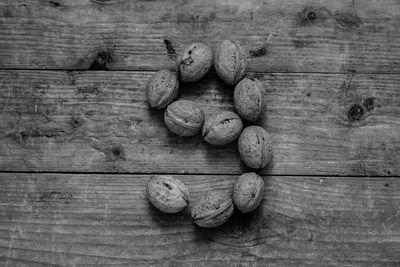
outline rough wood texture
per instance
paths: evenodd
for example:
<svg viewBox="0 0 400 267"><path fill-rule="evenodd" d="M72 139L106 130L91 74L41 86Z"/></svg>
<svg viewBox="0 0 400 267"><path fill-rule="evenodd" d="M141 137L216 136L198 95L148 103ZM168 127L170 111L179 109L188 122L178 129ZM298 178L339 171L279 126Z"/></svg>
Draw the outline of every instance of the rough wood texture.
<svg viewBox="0 0 400 267"><path fill-rule="evenodd" d="M400 2L396 0L378 1L335 0L313 1L305 0L295 1L257 0L243 1L239 0L221 1L212 0L200 1L189 0L141 1L115 0L64 0L48 1L36 0L28 1L0 0L0 68L57 69L87 69L152 70L173 66L171 58L175 57L175 51L180 52L184 46L196 41L202 41L214 47L217 42L227 38L239 41L249 49L250 61L250 70L260 72L346 72L350 69L358 72L399 73L400 39Z"/></svg>
<svg viewBox="0 0 400 267"><path fill-rule="evenodd" d="M188 209L177 215L163 215L150 205L145 198L145 185L150 177L139 175L72 175L50 174L13 174L1 173L0 179L0 256L7 266L33 266L37 264L58 264L64 266L124 264L138 266L152 264L167 266L224 266L229 264L239 266L282 266L302 264L312 266L399 266L400 259L400 180L392 178L367 178L345 177L341 178L265 177L266 191L261 207L255 212L244 216L235 211L234 217L224 226L211 230L198 229L191 222ZM193 199L206 190L230 190L235 176L200 176L184 175L178 177L188 186Z"/></svg>
<svg viewBox="0 0 400 267"><path fill-rule="evenodd" d="M48 71L1 71L0 79L0 170L7 171L119 172L150 173L240 173L246 170L239 157L235 143L222 147L210 146L199 136L191 138L180 138L168 132L163 121L163 111L149 110L142 87L153 72L78 72ZM260 124L274 135L273 162L261 173L273 174L315 175L319 174L340 175L400 175L400 107L398 86L400 81L399 75L362 75L350 74L273 74L257 75L266 87L268 96L267 110ZM223 110L233 110L232 90L217 79L215 74L210 74L196 85L183 85L181 98L194 100L199 103L207 115Z"/></svg>
<svg viewBox="0 0 400 267"><path fill-rule="evenodd" d="M350 0L231 0L227 1L207 0L134 0L0 0L0 138L0 266L227 266L400 266L400 179L384 177L400 175L400 4L398 0L372 1ZM274 138L274 161L259 173L265 174L266 191L262 205L257 211L245 216L237 212L225 226L210 230L196 228L190 219L189 209L176 215L161 214L145 200L145 185L152 174L175 173L188 187L193 198L207 190L230 190L234 179L248 169L240 162L235 143L222 147L210 146L199 137L181 138L168 132L163 123L163 112L149 109L142 91L147 80L157 70L164 68L174 69L178 54L190 43L201 41L214 48L223 39L237 40L248 49L250 77L260 78L267 89L269 107L259 124L271 132ZM232 88L224 84L211 72L199 84L183 84L181 98L197 101L208 115L223 110L232 110ZM101 70L79 72L65 70Z"/></svg>

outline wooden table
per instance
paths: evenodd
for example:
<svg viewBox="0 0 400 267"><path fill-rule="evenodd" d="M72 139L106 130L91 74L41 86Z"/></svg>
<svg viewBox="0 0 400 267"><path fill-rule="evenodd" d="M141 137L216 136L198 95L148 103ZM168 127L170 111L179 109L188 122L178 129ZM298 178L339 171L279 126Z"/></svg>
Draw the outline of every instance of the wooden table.
<svg viewBox="0 0 400 267"><path fill-rule="evenodd" d="M147 266L267 266L400 266L400 2L396 0L375 1L347 0L254 0L204 1L184 0L131 1L125 0L0 0L0 266L88 266L110 265ZM258 172L265 178L266 190L261 207L250 215L240 215L237 211L227 224L216 229L199 229L191 222L188 210L176 215L161 214L146 201L144 187L152 175L174 174L187 185L193 198L208 190L229 190L240 173L251 171L241 162L235 143L221 147L210 146L199 137L181 138L169 133L163 124L163 112L149 109L143 91L146 81L157 70L164 68L174 69L173 58L192 42L202 41L214 48L223 39L236 40L249 49L249 76L261 79L268 92L268 109L259 124L272 133L274 158L266 168ZM233 110L232 88L222 83L212 70L199 84L183 84L180 98L198 101L207 116L220 110Z"/></svg>

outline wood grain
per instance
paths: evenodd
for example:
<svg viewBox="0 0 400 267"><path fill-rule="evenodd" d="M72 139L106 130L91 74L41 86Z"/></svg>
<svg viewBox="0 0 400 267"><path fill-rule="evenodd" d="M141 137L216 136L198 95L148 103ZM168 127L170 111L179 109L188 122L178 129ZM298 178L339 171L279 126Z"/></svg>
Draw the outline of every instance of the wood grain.
<svg viewBox="0 0 400 267"><path fill-rule="evenodd" d="M150 175L97 175L29 174L1 173L0 179L0 257L6 265L34 266L33 264L54 264L63 266L84 265L126 265L145 266L158 264L164 266L224 266L228 265L247 266L285 266L301 264L307 266L399 266L400 259L400 179L390 178L345 177L341 178L310 177L265 177L266 191L261 207L255 212L245 216L237 212L224 226L209 230L197 228L191 221L188 209L176 215L163 215L150 205L145 198L145 187ZM229 191L236 176L219 175L215 176L179 175L180 179L187 185L193 200L206 190L218 190Z"/></svg>
<svg viewBox="0 0 400 267"><path fill-rule="evenodd" d="M0 170L5 171L159 173L189 173L196 174L219 173L241 173L248 170L241 161L235 143L220 147L209 145L199 136L191 138L181 138L167 131L163 121L163 111L149 109L143 91L146 81L154 72L75 72L53 71L1 71L0 79ZM252 73L260 78L267 89L267 111L259 123L272 133L274 139L272 163L261 171L265 174L318 175L400 175L400 93L398 86L400 79L398 75L320 74L267 74L261 75ZM180 98L196 101L208 116L222 110L233 110L232 89L217 79L215 74L211 73L198 84L183 84Z"/></svg>
<svg viewBox="0 0 400 267"><path fill-rule="evenodd" d="M289 0L279 1L273 0L225 1L207 0L203 1L185 0L139 1L117 0L98 1L80 0L30 1L0 0L0 68L35 69L66 69L157 70L164 67L173 68L174 52L181 52L185 46L193 42L201 41L215 48L216 44L224 39L237 40L249 49L250 71L263 72L326 72L345 73L349 70L365 73L400 73L400 41L400 2L396 0L376 1L322 0L324 1L304 0L297 1Z"/></svg>

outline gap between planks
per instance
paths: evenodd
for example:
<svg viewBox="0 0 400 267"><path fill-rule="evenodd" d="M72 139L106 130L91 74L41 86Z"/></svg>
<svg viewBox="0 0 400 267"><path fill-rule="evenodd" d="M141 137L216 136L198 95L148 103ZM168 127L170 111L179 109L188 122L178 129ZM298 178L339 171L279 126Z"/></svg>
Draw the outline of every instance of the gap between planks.
<svg viewBox="0 0 400 267"><path fill-rule="evenodd" d="M46 69L24 68L1 68L0 66L0 71L24 71L57 72L114 72L155 72L161 69L123 69L101 70L77 69ZM264 71L255 72L253 71L248 71L245 73L253 74L257 73L262 74L300 74L333 75L340 75L352 73L355 75L387 75L396 76L400 74L398 73L376 72L359 72L355 70L349 70L342 72L324 72L320 71L316 72L306 72L308 71L296 72L292 71L288 72ZM216 73L212 69L209 73Z"/></svg>
<svg viewBox="0 0 400 267"><path fill-rule="evenodd" d="M241 175L241 173L185 173L157 172L72 172L54 171L56 172L48 171L41 171L37 172L27 171L4 171L0 170L0 174L8 174L6 173L15 174L50 174L73 175L119 175L123 176L130 175L166 175L187 176L191 176L195 175L198 176L234 176ZM308 177L313 178L317 177L330 178L352 178L356 177L375 178L400 178L400 176L392 175L394 176L382 176L354 175L322 175L298 174L300 175L292 174L258 174L261 176L292 177L294 178L299 177ZM250 170L247 172L256 172L256 170Z"/></svg>

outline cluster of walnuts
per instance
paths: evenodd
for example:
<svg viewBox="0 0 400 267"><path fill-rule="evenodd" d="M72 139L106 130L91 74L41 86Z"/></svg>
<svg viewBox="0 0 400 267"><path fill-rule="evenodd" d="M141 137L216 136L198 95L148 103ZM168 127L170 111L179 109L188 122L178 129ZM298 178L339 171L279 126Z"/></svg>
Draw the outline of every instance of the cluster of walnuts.
<svg viewBox="0 0 400 267"><path fill-rule="evenodd" d="M272 158L272 140L270 135L264 128L257 126L250 126L244 129L242 119L255 123L263 114L265 110L265 92L262 84L259 80L245 77L247 66L246 50L236 42L225 40L217 48L213 56L211 48L201 43L195 43L188 46L178 60L178 75L168 70L160 70L151 77L146 87L146 97L150 106L157 109L165 109L164 118L167 128L172 132L180 136L193 136L201 133L205 141L212 145L226 145L238 138L238 148L241 159L249 168L258 169L265 167ZM192 220L201 227L217 227L227 221L234 211L234 205L243 213L251 212L259 205L263 197L264 183L261 177L254 172L250 172L240 176L234 185L232 196L225 193L212 191L204 194L195 200L191 208ZM173 101L177 98L179 90L179 79L183 82L195 82L200 80L210 69L213 63L218 76L221 80L230 85L235 85L234 96L234 104L236 112L224 111L206 118L201 108L195 102L184 100ZM179 212L189 204L189 193L185 185L179 180L170 176L152 177L147 186L147 197L152 204L161 211L168 213Z"/></svg>

